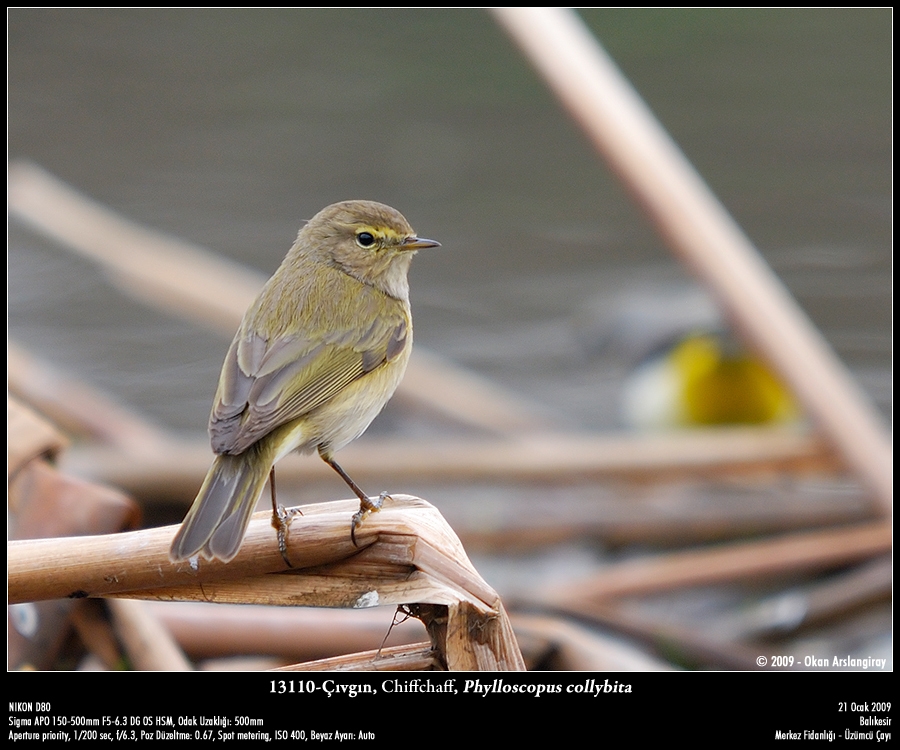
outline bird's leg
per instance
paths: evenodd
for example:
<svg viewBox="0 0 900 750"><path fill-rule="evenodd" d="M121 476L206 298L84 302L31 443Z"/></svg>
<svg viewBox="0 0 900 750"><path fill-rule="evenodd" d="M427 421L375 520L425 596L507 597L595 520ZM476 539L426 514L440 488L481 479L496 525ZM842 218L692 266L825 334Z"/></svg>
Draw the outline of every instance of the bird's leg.
<svg viewBox="0 0 900 750"><path fill-rule="evenodd" d="M390 498L389 493L383 492L375 499L369 497L362 490L331 456L320 452L321 457L333 470L337 472L360 500L360 509L354 515L351 522L351 540L355 547L359 546L356 540L355 531L365 517L370 513L378 510L382 507L384 500Z"/></svg>
<svg viewBox="0 0 900 750"><path fill-rule="evenodd" d="M277 531L279 550L284 560L288 567L293 567L287 556L287 535L289 526L294 515L302 513L299 508L293 508L289 510L278 504L276 499L275 476L275 468L273 464L271 469L269 478L270 490L273 512L272 521L272 525Z"/></svg>

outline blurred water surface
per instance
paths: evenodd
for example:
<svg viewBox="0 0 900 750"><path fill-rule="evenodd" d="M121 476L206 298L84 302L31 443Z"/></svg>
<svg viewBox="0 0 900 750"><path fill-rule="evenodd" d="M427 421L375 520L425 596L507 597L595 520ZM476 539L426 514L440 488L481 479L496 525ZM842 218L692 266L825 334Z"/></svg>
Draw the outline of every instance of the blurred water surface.
<svg viewBox="0 0 900 750"><path fill-rule="evenodd" d="M422 235L440 240L443 248L417 257L411 277L417 344L439 351L551 407L577 427L615 427L615 401L623 364L594 346L621 303L688 280L617 181L489 15L481 10L255 9L9 9L9 157L30 159L130 219L203 245L269 274L278 265L302 221L336 199L369 198L397 206ZM891 192L891 10L591 10L580 13L887 417L891 408L892 313ZM9 252L9 334L30 351L80 376L175 430L204 431L211 397L228 340L122 297L91 267L11 221Z"/></svg>

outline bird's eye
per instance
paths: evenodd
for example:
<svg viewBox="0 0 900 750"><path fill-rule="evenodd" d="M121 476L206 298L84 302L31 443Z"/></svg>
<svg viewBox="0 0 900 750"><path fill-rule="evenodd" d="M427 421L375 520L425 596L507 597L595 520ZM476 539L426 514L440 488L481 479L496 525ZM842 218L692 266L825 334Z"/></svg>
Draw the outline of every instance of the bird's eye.
<svg viewBox="0 0 900 750"><path fill-rule="evenodd" d="M375 238L372 233L363 231L364 232L359 232L356 236L356 240L358 244L362 247L368 247L372 246L375 242Z"/></svg>

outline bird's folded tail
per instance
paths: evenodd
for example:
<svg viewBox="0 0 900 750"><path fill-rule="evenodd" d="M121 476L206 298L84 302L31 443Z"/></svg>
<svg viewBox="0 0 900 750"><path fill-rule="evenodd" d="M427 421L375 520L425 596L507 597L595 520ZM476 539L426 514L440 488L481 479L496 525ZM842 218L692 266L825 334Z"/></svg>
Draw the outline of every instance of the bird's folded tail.
<svg viewBox="0 0 900 750"><path fill-rule="evenodd" d="M183 561L199 553L206 559L217 559L227 562L234 558L239 549L251 516L268 477L272 463L266 456L258 455L266 449L258 444L239 455L217 455L192 506L186 516L172 543L168 557L174 562Z"/></svg>

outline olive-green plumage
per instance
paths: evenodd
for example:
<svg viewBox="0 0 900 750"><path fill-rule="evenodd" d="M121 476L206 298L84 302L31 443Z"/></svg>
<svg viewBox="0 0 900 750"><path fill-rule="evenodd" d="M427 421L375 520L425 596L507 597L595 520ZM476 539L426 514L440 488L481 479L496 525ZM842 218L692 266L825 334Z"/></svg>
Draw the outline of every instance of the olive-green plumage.
<svg viewBox="0 0 900 750"><path fill-rule="evenodd" d="M209 422L211 445L217 456L172 545L169 557L175 562L198 554L227 561L237 554L252 511L274 464L290 451L311 452L315 450L346 479L367 510L365 497L333 461L333 453L363 433L387 402L402 378L411 351L412 333L407 274L412 257L418 249L439 246L435 241L418 238L402 214L383 204L366 201L347 201L324 208L301 229L291 250L245 315L224 362Z"/></svg>

